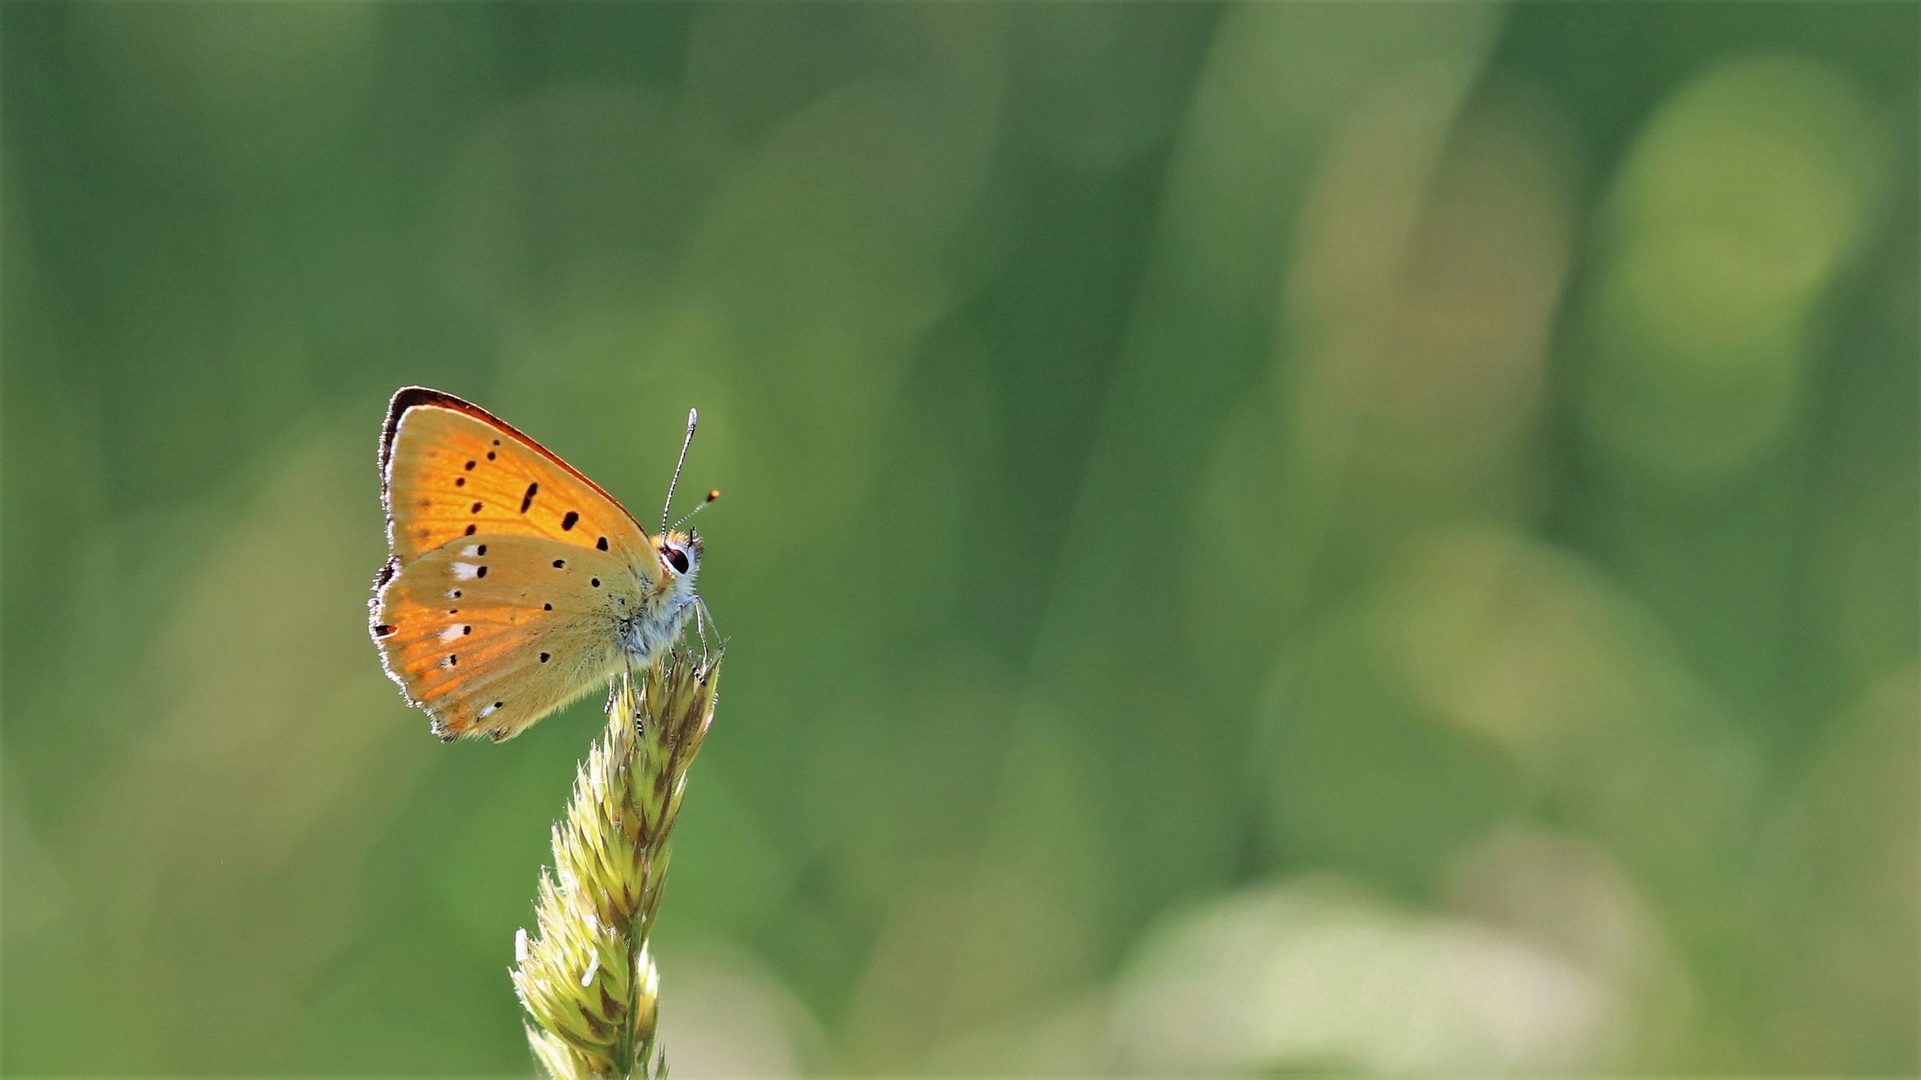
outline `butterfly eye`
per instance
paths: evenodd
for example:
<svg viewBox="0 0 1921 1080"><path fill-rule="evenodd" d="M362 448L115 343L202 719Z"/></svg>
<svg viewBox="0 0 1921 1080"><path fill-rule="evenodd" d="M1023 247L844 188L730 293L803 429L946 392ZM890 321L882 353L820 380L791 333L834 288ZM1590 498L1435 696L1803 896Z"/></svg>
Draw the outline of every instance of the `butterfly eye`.
<svg viewBox="0 0 1921 1080"><path fill-rule="evenodd" d="M679 547L667 547L666 552L666 557L677 573L686 573L689 565L686 554Z"/></svg>

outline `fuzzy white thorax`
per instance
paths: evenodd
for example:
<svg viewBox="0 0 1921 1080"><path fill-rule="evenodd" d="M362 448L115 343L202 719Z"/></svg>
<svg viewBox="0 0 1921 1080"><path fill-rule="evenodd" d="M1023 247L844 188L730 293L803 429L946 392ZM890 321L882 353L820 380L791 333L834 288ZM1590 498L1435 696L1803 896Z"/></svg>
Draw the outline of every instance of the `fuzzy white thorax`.
<svg viewBox="0 0 1921 1080"><path fill-rule="evenodd" d="M620 629L623 648L636 666L645 666L679 640L696 600L694 581L699 568L697 551L675 537L669 542L676 542L688 561L686 573L673 574L664 567L659 572L668 574L672 580L667 589L635 615L622 620ZM643 590L647 584L643 581L638 583Z"/></svg>

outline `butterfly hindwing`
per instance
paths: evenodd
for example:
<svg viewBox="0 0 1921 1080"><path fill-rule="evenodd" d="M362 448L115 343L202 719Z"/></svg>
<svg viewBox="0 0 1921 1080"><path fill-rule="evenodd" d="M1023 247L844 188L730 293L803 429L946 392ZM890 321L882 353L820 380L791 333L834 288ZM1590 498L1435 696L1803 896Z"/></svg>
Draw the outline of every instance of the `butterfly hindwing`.
<svg viewBox="0 0 1921 1080"><path fill-rule="evenodd" d="M642 593L632 571L616 555L541 536L477 535L448 543L404 563L396 559L382 575L373 607L373 633L386 669L412 702L426 710L442 737L486 736L505 739L601 683L624 662L618 629L623 617L638 609Z"/></svg>
<svg viewBox="0 0 1921 1080"><path fill-rule="evenodd" d="M599 487L538 444L476 406L441 392L410 387L395 394L383 432L380 460L392 555L403 564L450 541L481 535L534 535L570 545L607 552L649 573L656 562L653 547L636 521Z"/></svg>

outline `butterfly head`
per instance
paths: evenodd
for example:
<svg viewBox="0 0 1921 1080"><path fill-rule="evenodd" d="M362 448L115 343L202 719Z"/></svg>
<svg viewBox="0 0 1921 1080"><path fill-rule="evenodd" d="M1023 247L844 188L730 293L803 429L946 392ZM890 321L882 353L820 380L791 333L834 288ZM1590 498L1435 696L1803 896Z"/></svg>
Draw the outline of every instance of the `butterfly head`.
<svg viewBox="0 0 1921 1080"><path fill-rule="evenodd" d="M658 545L661 561L681 579L691 579L697 572L704 546L703 540L694 532L683 533L671 530L660 538Z"/></svg>
<svg viewBox="0 0 1921 1080"><path fill-rule="evenodd" d="M661 559L675 574L688 579L696 572L703 550L703 540L690 528L685 534L678 530L679 525L686 523L707 505L718 499L720 492L716 489L709 491L701 504L684 516L671 527L664 527L658 545Z"/></svg>

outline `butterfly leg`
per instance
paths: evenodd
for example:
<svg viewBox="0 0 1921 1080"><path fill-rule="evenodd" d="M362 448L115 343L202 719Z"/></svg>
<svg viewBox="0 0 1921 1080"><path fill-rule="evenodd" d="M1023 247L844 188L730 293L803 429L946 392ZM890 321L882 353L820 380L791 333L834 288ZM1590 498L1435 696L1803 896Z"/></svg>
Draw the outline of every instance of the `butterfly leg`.
<svg viewBox="0 0 1921 1080"><path fill-rule="evenodd" d="M707 643L701 619L702 606L698 597L694 596L677 604L671 612L671 618L674 625L681 628L675 631L676 635L673 641L676 650L684 629L683 617L691 606L693 610L696 634L701 644L701 660L704 667L707 656Z"/></svg>
<svg viewBox="0 0 1921 1080"><path fill-rule="evenodd" d="M636 738L645 738L644 722L641 717L641 707L638 692L636 688L631 656L627 655L622 658L626 670L618 678L624 678L633 712L632 720Z"/></svg>
<svg viewBox="0 0 1921 1080"><path fill-rule="evenodd" d="M717 625L712 618L711 613L702 599L696 596L694 600L697 612L705 621L706 626L714 631L716 644L724 644L724 638L720 635Z"/></svg>
<svg viewBox="0 0 1921 1080"><path fill-rule="evenodd" d="M702 668L709 673L717 663L725 648L725 641L703 599L696 596L693 600L695 607L697 628L700 632L702 647ZM711 630L714 636L711 651L706 633Z"/></svg>
<svg viewBox="0 0 1921 1080"><path fill-rule="evenodd" d="M710 612L701 598L694 596L688 601L693 607L695 627L701 646L702 667L708 667L716 655L708 639L708 632L711 628L716 638L712 645L719 644L718 628L714 625Z"/></svg>

